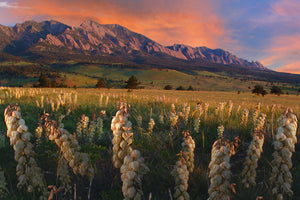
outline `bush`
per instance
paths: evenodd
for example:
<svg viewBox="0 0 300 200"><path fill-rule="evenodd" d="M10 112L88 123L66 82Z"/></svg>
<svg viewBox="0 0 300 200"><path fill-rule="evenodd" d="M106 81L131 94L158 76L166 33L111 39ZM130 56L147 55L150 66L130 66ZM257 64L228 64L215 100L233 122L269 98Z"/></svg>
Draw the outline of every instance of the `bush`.
<svg viewBox="0 0 300 200"><path fill-rule="evenodd" d="M166 90L172 90L172 86L171 85L167 85L163 88Z"/></svg>
<svg viewBox="0 0 300 200"><path fill-rule="evenodd" d="M178 86L180 87L176 88L176 90L184 90L183 86Z"/></svg>

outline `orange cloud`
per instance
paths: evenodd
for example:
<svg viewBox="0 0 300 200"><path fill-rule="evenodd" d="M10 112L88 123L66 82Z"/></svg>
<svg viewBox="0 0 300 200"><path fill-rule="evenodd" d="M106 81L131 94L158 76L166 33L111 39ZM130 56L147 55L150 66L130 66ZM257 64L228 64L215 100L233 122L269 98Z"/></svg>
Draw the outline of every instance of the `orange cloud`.
<svg viewBox="0 0 300 200"><path fill-rule="evenodd" d="M293 63L279 68L275 69L280 72L286 72L291 73L300 74L300 62L295 62L297 63Z"/></svg>
<svg viewBox="0 0 300 200"><path fill-rule="evenodd" d="M19 0L18 5L24 7L28 7L31 9L21 9L15 10L10 14L20 17L44 20L45 19L54 19L69 24L77 26L85 20L94 20L103 24L120 24L134 31L145 35L154 40L159 42L164 45L171 45L174 43L184 43L193 46L207 46L213 48L221 47L224 37L228 39L227 32L223 24L223 20L217 15L216 6L209 1L203 0L185 0L184 3L179 0L154 0L150 1L146 0L113 0L109 1L101 0L46 0L42 1L26 0Z"/></svg>
<svg viewBox="0 0 300 200"><path fill-rule="evenodd" d="M265 51L269 54L265 58L260 61L266 66L279 65L283 66L276 69L283 72L298 73L300 72L299 64L300 52L300 34L292 34L294 35L282 36L278 36L273 38L271 44L267 50Z"/></svg>

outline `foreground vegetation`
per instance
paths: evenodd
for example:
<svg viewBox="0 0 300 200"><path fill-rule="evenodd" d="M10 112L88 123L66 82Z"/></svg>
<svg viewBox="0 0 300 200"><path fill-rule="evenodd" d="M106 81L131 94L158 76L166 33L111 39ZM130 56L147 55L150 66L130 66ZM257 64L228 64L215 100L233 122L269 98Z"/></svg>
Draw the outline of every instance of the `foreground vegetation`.
<svg viewBox="0 0 300 200"><path fill-rule="evenodd" d="M211 189L214 182L213 167L217 168L218 162L213 162L214 152L222 151L226 157L224 148L231 148L230 160L222 170L228 179L228 184L224 189L226 198L237 199L254 199L258 198L273 199L278 198L272 191L276 185L272 179L276 162L272 161L275 152L273 144L278 129L281 125L277 120L286 107L291 107L296 115L300 114L299 96L291 95L276 96L271 94L263 97L247 93L238 94L231 92L203 92L148 90L135 90L130 93L126 90L70 89L38 89L0 88L0 110L4 111L10 103L14 103L7 111L6 116L15 116L18 121L23 119L28 127L28 131L21 128L20 132L24 137L19 138L25 145L32 144L31 153L20 152L16 141L6 136L7 129L4 116L0 115L0 168L0 199L38 199L53 194L54 199L124 199L131 199L131 193L137 196L143 194L143 199L188 199L207 199L216 189ZM291 189L294 193L283 192L284 199L300 199L300 193L297 189L300 185L300 147L297 143L291 161L294 165L290 170L292 177ZM249 154L248 147L252 145L254 136L259 136L260 140L264 138L262 152L255 151L257 159L256 178L248 183L245 179L247 175L245 168L251 160L245 159ZM42 180L38 179L40 183L33 184L27 165L20 161L21 156L26 154L34 160L36 172L41 172ZM140 181L125 175L133 164L139 162L138 166L143 166L143 172ZM123 120L127 138L123 138L127 145L122 148L121 142L118 138L118 131L124 132L116 123ZM20 184L20 176L24 173L29 180ZM138 188L136 193L130 191L132 187ZM265 122L258 128L258 120ZM18 111L19 105L21 117L13 111ZM290 179L283 178L286 183L290 184ZM3 176L6 184L2 190ZM61 137L62 144L56 140ZM58 189L55 195L54 185ZM31 132L31 137L25 134ZM283 189L279 187L278 194ZM50 186L47 191L45 186ZM184 191L180 189L182 184Z"/></svg>

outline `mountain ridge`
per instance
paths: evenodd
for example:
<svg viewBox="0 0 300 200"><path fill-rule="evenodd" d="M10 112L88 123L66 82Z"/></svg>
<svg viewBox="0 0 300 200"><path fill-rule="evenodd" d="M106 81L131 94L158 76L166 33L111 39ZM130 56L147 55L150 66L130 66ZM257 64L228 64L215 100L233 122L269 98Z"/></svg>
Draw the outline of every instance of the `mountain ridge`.
<svg viewBox="0 0 300 200"><path fill-rule="evenodd" d="M136 52L153 56L163 54L178 59L189 61L194 61L200 59L213 63L228 65L229 64L240 65L251 69L260 70L269 70L256 60L251 62L237 57L228 51L221 49L211 49L207 47L193 47L182 44L175 44L171 46L164 46L141 34L132 31L118 24L102 24L92 21L85 21L78 27L73 27L57 21L52 20L43 22L28 21L16 24L14 27L0 26L0 35L3 36L3 41L0 49L6 53L10 53L14 55L20 55L29 50L39 50L44 49L49 46L71 50L75 50L87 53L99 54L122 55L135 56Z"/></svg>

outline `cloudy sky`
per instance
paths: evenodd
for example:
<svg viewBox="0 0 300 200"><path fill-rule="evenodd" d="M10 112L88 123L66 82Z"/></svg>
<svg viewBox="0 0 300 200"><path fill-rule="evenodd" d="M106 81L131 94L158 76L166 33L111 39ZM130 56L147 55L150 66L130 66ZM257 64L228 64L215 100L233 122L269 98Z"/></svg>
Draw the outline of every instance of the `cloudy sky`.
<svg viewBox="0 0 300 200"><path fill-rule="evenodd" d="M300 4L299 0L253 0L249 1L241 0L123 0L20 0L0 0L0 24L5 25L13 26L17 23L23 22L27 20L34 20L39 21L53 19L70 25L77 26L86 20L93 20L103 24L120 24L134 31L142 34L164 45L171 45L174 43L183 43L194 47L199 46L206 46L210 48L222 48L229 51L242 58L249 60L258 60L268 67L278 71L296 73L300 74Z"/></svg>

